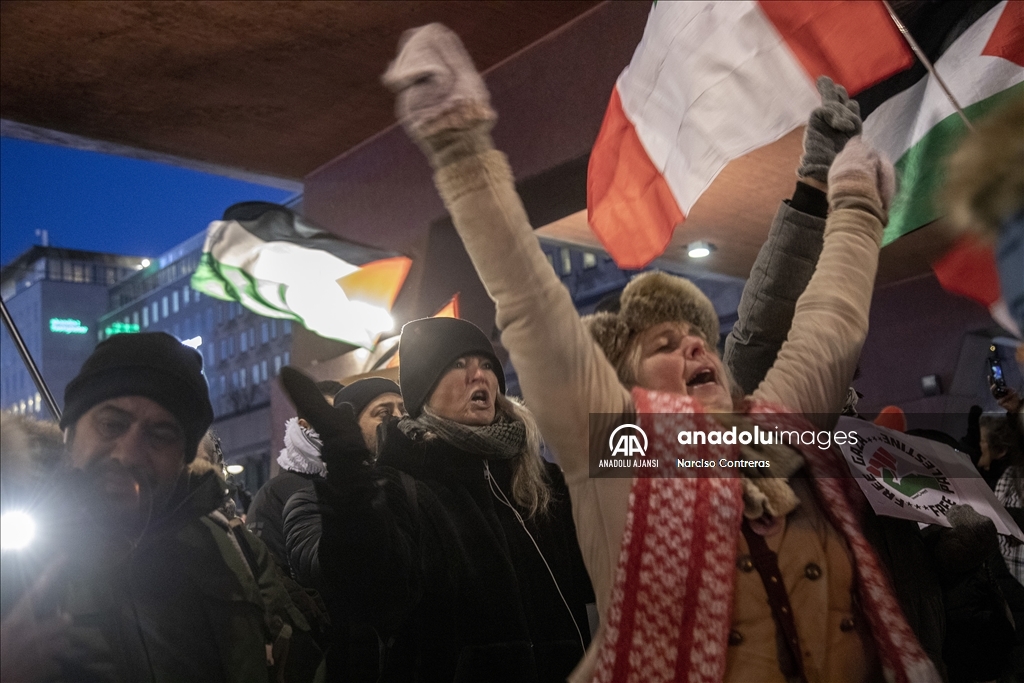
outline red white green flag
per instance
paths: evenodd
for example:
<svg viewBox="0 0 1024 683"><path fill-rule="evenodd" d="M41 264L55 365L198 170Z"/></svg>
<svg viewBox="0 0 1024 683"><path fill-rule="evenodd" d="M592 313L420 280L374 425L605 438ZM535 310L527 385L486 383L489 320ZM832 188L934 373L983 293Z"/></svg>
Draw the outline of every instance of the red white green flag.
<svg viewBox="0 0 1024 683"><path fill-rule="evenodd" d="M631 63L619 77L591 157L588 178L588 215L592 229L621 268L641 268L665 251L674 230L728 162L776 140L803 124L819 101L814 84L818 75L831 76L861 102L866 137L890 156L905 175L885 237L886 243L936 218L931 194L939 181L938 164L960 132L950 117L952 106L935 96L940 92L915 59L880 1L742 2L656 3ZM928 7L909 28L925 32L928 40L918 39L970 116L980 116L1004 98L1019 94L1024 75L1020 51L1020 2L941 3L939 8Z"/></svg>

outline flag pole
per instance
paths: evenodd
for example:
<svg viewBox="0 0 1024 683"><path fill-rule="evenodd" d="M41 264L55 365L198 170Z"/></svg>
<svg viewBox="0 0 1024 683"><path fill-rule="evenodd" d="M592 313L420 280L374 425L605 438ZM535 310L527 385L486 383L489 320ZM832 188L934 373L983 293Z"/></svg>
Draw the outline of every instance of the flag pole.
<svg viewBox="0 0 1024 683"><path fill-rule="evenodd" d="M59 423L61 419L61 412L53 396L43 378L8 310L4 301L0 298L0 311L5 325L38 389L40 394L45 400L49 409Z"/></svg>
<svg viewBox="0 0 1024 683"><path fill-rule="evenodd" d="M966 115L963 109L951 91L938 73L934 66L917 43L887 0L881 0L892 20L914 53L937 82L963 121L967 129L973 133L974 127Z"/></svg>

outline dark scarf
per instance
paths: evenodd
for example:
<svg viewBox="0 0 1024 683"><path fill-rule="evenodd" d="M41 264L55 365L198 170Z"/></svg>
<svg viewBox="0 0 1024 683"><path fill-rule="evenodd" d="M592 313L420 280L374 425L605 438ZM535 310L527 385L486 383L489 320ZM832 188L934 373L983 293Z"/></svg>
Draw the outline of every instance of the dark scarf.
<svg viewBox="0 0 1024 683"><path fill-rule="evenodd" d="M464 425L435 415L425 409L417 419L403 418L397 426L406 436L415 441L428 440L433 437L438 438L464 451L475 454L487 459L508 460L523 453L526 441L525 425L502 412L498 412L496 421L490 425L477 427Z"/></svg>

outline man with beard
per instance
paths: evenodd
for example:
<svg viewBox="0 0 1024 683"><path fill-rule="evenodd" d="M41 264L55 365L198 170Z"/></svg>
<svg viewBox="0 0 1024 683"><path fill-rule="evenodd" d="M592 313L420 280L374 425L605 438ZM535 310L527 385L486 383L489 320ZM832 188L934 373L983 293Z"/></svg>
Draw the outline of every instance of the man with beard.
<svg viewBox="0 0 1024 683"><path fill-rule="evenodd" d="M291 629L264 617L268 610L252 569L260 563L251 547L242 548L212 515L222 500L223 486L212 470L199 475L187 467L196 456L197 445L214 418L199 354L165 333L117 335L99 344L66 390L62 421L70 468L59 477L53 539L60 539L54 555L63 554L63 567L45 602L68 624L61 636L67 644L34 670L59 671L59 680L122 681L267 681L274 639L291 634Z"/></svg>

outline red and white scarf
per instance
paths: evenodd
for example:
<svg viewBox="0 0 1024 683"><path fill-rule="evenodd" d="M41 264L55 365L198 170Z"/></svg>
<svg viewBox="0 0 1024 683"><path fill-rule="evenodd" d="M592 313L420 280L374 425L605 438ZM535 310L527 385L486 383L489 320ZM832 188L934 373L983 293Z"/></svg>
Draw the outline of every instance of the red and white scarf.
<svg viewBox="0 0 1024 683"><path fill-rule="evenodd" d="M676 456L692 459L737 459L736 445L679 446L676 437L680 429L717 430L722 428L692 397L635 389L631 392L641 425L650 440L648 453L659 458L666 475L638 478L634 481L605 633L594 679L595 683L718 682L725 676L735 574L734 561L744 506L741 480L735 470L682 478L674 466ZM908 625L875 552L861 532L857 514L864 499L842 462L811 447L801 448L819 504L834 527L845 539L853 556L857 590L887 679L899 683L938 683L942 680ZM748 404L747 418L763 429L813 429L808 422L775 406L755 401ZM675 420L652 419L653 414L676 414Z"/></svg>

